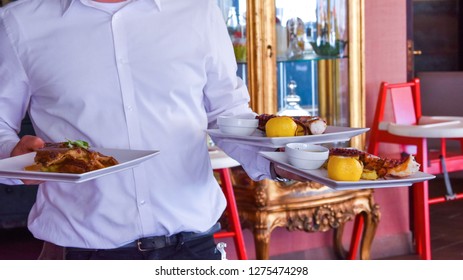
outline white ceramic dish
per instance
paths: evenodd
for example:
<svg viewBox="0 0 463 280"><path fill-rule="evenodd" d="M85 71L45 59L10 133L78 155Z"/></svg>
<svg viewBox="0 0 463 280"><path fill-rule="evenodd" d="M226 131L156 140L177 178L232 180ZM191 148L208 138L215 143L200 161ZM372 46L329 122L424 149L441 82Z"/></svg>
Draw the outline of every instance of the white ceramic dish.
<svg viewBox="0 0 463 280"><path fill-rule="evenodd" d="M220 125L219 128L221 132L227 135L246 136L252 135L256 130L258 128L256 127L236 126Z"/></svg>
<svg viewBox="0 0 463 280"><path fill-rule="evenodd" d="M324 164L326 160L318 160L308 159L304 159L293 157L286 157L288 158L288 162L293 166L303 170L311 170L320 168Z"/></svg>
<svg viewBox="0 0 463 280"><path fill-rule="evenodd" d="M290 164L286 155L284 152L260 152L260 154L275 164L282 168L300 176L310 181L315 181L337 190L360 189L366 189L398 187L403 187L410 186L415 183L430 180L435 178L435 176L427 173L419 172L404 178L389 178L374 180L346 181L337 181L329 179L327 175L327 170L323 168L312 170L305 170L295 167Z"/></svg>
<svg viewBox="0 0 463 280"><path fill-rule="evenodd" d="M289 143L285 145L285 152L289 157L293 157L303 159L320 160L324 160L328 159L329 153L329 149L323 146L315 144L303 143Z"/></svg>
<svg viewBox="0 0 463 280"><path fill-rule="evenodd" d="M319 145L303 143L288 143L285 147L285 153L287 157L290 164L301 169L307 170L316 169L320 168L325 162L328 158L329 154L329 149L325 147Z"/></svg>
<svg viewBox="0 0 463 280"><path fill-rule="evenodd" d="M247 136L252 135L258 127L258 120L252 115L239 115L235 116L219 116L217 122L220 131L226 135Z"/></svg>
<svg viewBox="0 0 463 280"><path fill-rule="evenodd" d="M0 177L15 179L25 179L45 181L53 181L79 183L94 179L109 174L132 168L160 153L156 150L129 150L117 149L93 148L91 149L108 156L113 156L120 163L117 165L97 170L80 174L46 172L26 171L23 168L34 163L35 152L0 160Z"/></svg>
<svg viewBox="0 0 463 280"><path fill-rule="evenodd" d="M253 116L251 115L238 115L236 116L219 116L217 120L218 127L219 126L234 126L253 127L257 127L259 122L260 121Z"/></svg>
<svg viewBox="0 0 463 280"><path fill-rule="evenodd" d="M332 126L328 126L324 134L316 135L311 135L288 137L266 137L262 131L256 129L252 135L248 136L232 135L223 133L218 129L210 129L206 131L210 136L215 137L238 144L239 143L264 147L279 148L283 147L288 143L294 142L295 143L308 143L315 144L339 142L344 142L349 140L353 137L367 132L370 128L356 128Z"/></svg>

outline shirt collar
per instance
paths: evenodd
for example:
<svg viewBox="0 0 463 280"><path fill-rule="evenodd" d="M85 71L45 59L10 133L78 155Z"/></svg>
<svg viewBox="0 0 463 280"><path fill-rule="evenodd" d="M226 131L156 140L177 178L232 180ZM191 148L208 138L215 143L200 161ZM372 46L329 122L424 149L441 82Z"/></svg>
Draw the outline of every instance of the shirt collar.
<svg viewBox="0 0 463 280"><path fill-rule="evenodd" d="M61 4L62 14L64 16L66 12L67 12L69 8L73 3L74 2L78 0L61 0ZM160 12L161 9L161 1L163 0L151 0L149 1L153 1L156 7Z"/></svg>

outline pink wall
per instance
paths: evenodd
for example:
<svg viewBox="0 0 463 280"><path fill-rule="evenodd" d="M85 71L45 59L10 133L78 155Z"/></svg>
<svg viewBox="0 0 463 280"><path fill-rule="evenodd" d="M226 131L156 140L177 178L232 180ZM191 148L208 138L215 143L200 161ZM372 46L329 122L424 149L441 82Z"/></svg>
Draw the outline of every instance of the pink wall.
<svg viewBox="0 0 463 280"><path fill-rule="evenodd" d="M365 19L366 75L366 104L367 126L371 126L375 109L378 94L379 86L382 81L395 82L405 82L407 77L406 66L407 59L406 36L406 1L400 0L389 0L387 1L365 1L365 9L366 15ZM408 188L398 188L394 189L382 189L376 191L375 200L381 206L382 218L377 235L378 239L384 236L403 233L408 231ZM382 152L389 154L392 147L383 147Z"/></svg>
<svg viewBox="0 0 463 280"><path fill-rule="evenodd" d="M365 21L365 28L366 38L365 42L366 52L366 87L367 97L366 104L367 126L370 126L373 119L374 111L376 104L376 99L379 86L382 81L395 82L402 82L406 80L406 15L406 1L400 0L390 0L386 1L365 1L365 10L366 14Z"/></svg>

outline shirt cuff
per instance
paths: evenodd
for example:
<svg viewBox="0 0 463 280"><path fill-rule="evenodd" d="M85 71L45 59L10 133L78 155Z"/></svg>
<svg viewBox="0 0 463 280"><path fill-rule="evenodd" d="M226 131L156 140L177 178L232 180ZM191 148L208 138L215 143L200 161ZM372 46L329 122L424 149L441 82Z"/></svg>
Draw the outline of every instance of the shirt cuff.
<svg viewBox="0 0 463 280"><path fill-rule="evenodd" d="M276 174L274 166L274 164L272 161L269 166L270 170L271 177L274 181L281 182L288 182L291 180L286 178L281 177L277 174Z"/></svg>
<svg viewBox="0 0 463 280"><path fill-rule="evenodd" d="M14 148L17 144L19 142L15 141L6 141L0 145L0 158L7 158L11 157L11 153Z"/></svg>
<svg viewBox="0 0 463 280"><path fill-rule="evenodd" d="M0 179L0 184L7 185L24 185L24 182L18 179L1 178Z"/></svg>

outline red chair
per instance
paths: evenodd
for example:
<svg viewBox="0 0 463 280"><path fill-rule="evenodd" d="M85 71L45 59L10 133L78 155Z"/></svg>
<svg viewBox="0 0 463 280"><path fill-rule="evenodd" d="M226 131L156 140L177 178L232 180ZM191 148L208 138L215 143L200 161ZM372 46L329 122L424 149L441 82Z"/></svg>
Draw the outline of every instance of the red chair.
<svg viewBox="0 0 463 280"><path fill-rule="evenodd" d="M421 171L427 173L436 175L443 174L446 182L447 195L439 197L430 198L428 192L428 181L414 184L412 188L413 194L413 208L414 234L416 250L421 259L431 259L429 205L455 199L463 199L463 194L455 194L452 189L448 177L448 173L463 170L463 152L453 155L446 150L446 130L453 140L459 140L463 147L463 134L459 135L460 126L436 126L438 131L430 125L422 125L423 118L421 109L420 88L420 79L415 79L407 83L389 84L385 82L381 84L373 123L370 133L368 152L374 154L378 154L380 143L388 143L399 144L405 152L411 147L416 148L415 158L421 165ZM439 134L441 145L437 152L429 153L427 139L431 137L436 139ZM386 125L385 120L386 104L392 104L393 118L392 125ZM390 127L400 127L409 128L409 133L399 134ZM457 134L461 138L454 138Z"/></svg>
<svg viewBox="0 0 463 280"><path fill-rule="evenodd" d="M221 187L227 201L227 205L226 212L229 224L229 229L218 232L214 236L216 239L233 237L238 259L243 260L248 260L240 221L238 212L229 168L240 165L239 163L229 157L223 152L219 150L215 150L210 152L211 161L213 169L219 176Z"/></svg>

